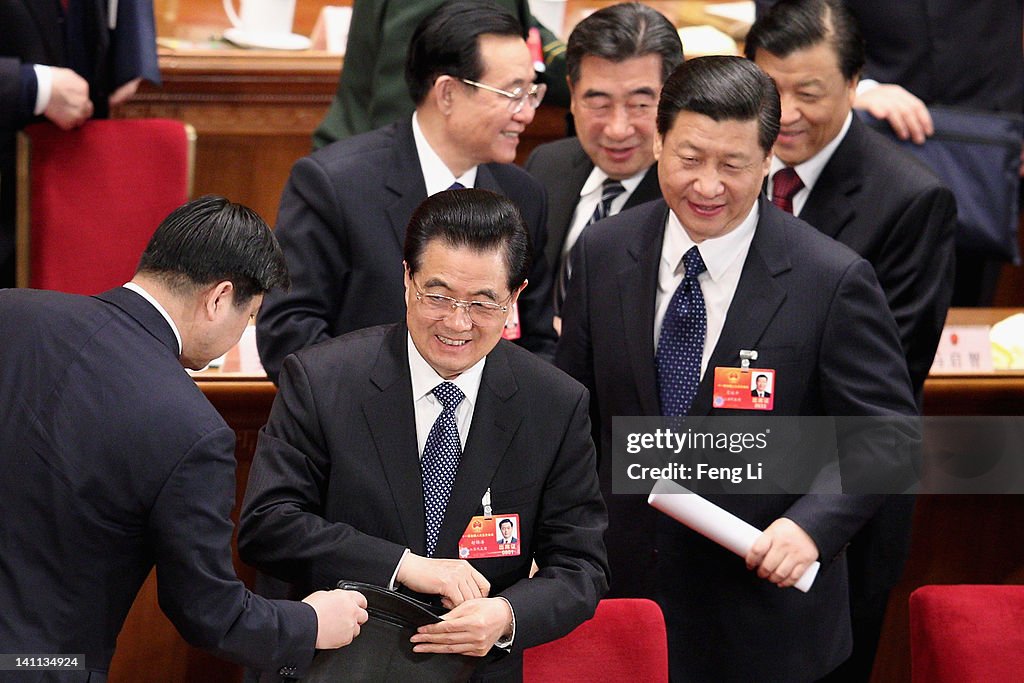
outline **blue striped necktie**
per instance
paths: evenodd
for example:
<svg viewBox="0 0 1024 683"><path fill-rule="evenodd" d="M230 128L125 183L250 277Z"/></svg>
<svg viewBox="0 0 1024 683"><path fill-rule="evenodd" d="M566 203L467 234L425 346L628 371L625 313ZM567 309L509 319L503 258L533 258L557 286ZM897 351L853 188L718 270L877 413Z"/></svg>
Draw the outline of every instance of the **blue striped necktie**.
<svg viewBox="0 0 1024 683"><path fill-rule="evenodd" d="M625 192L625 188L620 181L609 178L604 181L602 188L602 196L591 216L584 227L584 231L591 225L607 217L610 213L611 206L615 199ZM569 253L565 255L560 265L555 288L555 297L554 306L556 315L560 315L561 310L565 297L571 273L571 261L583 232L581 232Z"/></svg>

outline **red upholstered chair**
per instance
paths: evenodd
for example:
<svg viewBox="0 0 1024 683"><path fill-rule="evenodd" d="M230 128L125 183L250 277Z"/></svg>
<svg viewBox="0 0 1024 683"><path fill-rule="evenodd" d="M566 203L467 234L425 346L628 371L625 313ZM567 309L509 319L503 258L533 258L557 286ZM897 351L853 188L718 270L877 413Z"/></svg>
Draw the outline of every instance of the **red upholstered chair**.
<svg viewBox="0 0 1024 683"><path fill-rule="evenodd" d="M30 125L18 137L17 285L92 295L130 280L142 252L155 228L170 212L190 198L195 130L180 121L157 119L92 120L76 130L63 131L48 122Z"/></svg>
<svg viewBox="0 0 1024 683"><path fill-rule="evenodd" d="M917 589L910 595L910 609L912 676L913 683L996 683L1024 680L1024 585L928 585Z"/></svg>
<svg viewBox="0 0 1024 683"><path fill-rule="evenodd" d="M668 655L665 624L661 610L653 601L641 599L606 599L599 603L594 617L560 639L524 651L524 683L599 683L603 681L641 681L645 683L668 683Z"/></svg>

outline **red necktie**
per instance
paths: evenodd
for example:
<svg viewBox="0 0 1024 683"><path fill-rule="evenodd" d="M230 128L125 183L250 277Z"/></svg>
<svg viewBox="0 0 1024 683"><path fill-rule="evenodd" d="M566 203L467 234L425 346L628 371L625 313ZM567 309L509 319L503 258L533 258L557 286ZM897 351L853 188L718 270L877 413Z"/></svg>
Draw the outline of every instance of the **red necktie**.
<svg viewBox="0 0 1024 683"><path fill-rule="evenodd" d="M793 215L793 204L792 200L796 193L804 187L803 182L792 167L787 166L777 171L773 177L772 201L776 206Z"/></svg>

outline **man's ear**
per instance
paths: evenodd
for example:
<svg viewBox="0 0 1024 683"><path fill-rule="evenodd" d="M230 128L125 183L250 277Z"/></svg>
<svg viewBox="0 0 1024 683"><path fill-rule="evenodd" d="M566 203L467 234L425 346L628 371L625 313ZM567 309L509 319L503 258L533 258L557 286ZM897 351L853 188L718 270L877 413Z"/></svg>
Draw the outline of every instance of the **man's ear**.
<svg viewBox="0 0 1024 683"><path fill-rule="evenodd" d="M221 314L234 305L234 287L232 282L226 280L219 282L205 290L203 294L203 301L206 318L211 321L216 319Z"/></svg>
<svg viewBox="0 0 1024 683"><path fill-rule="evenodd" d="M653 154L656 161L660 161L660 157L662 153L663 147L663 140L660 133L654 136L652 147L653 147Z"/></svg>
<svg viewBox="0 0 1024 683"><path fill-rule="evenodd" d="M432 88L430 96L434 98L435 103L439 111L446 116L450 115L454 108L454 98L459 84L452 76L446 75L441 75L436 79Z"/></svg>

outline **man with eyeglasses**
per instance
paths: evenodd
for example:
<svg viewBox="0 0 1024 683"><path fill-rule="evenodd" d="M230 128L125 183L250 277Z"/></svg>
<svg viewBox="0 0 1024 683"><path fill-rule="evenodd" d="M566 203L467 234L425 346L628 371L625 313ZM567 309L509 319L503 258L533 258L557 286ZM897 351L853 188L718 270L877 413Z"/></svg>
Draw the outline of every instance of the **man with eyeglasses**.
<svg viewBox="0 0 1024 683"><path fill-rule="evenodd" d="M620 211L661 197L653 152L657 104L663 81L683 60L682 45L675 27L659 12L642 4L624 3L600 9L579 23L569 37L566 58L571 104L577 136L539 146L527 160L526 169L545 186L549 197L547 257L555 272L555 315L559 314L571 271L570 251L588 225Z"/></svg>
<svg viewBox="0 0 1024 683"><path fill-rule="evenodd" d="M530 248L525 222L511 200L492 192L474 189L440 192L426 200L411 217L404 244L406 322L356 332L289 356L284 363L271 416L259 439L240 520L239 549L243 560L298 586L332 586L344 578L384 586L451 608L443 623L420 628L408 647L420 653L458 653L483 658L497 645L512 656L484 659L474 680L521 681L522 650L559 637L590 617L608 585L603 539L608 520L598 484L587 391L568 376L501 337L503 325L526 286ZM499 545L495 528L504 520L515 521L516 547ZM533 559L540 569L529 578Z"/></svg>
<svg viewBox="0 0 1024 683"><path fill-rule="evenodd" d="M534 67L517 19L483 1L459 0L442 5L419 25L409 47L405 77L417 109L410 118L330 145L296 162L282 197L276 230L292 274L293 288L268 298L256 326L260 356L268 375L275 380L286 355L303 348L359 328L401 320L403 313L402 260L401 247L409 217L422 199L453 186L490 189L513 199L529 225L533 256L528 288L513 307L505 335L530 350L550 358L554 347L550 271L544 258L546 203L543 187L513 164L520 135L532 120L544 94L545 86L534 84Z"/></svg>

